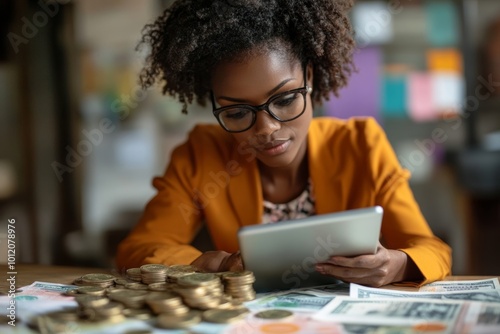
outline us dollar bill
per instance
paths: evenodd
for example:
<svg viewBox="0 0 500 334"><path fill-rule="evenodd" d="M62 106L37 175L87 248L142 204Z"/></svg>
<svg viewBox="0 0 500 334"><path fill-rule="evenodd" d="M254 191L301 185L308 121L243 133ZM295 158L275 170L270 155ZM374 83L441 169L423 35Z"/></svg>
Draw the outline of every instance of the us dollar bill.
<svg viewBox="0 0 500 334"><path fill-rule="evenodd" d="M433 324L442 326L443 332L445 332L453 326L466 304L462 302L453 301L435 300L407 299L360 299L348 297L337 297L322 309L311 317L315 318L313 319L334 321L345 323L384 325L402 325Z"/></svg>
<svg viewBox="0 0 500 334"><path fill-rule="evenodd" d="M316 312L322 308L335 298L335 296L331 294L322 293L318 291L306 290L296 290L283 293L277 293L270 295L264 296L255 300L245 303L245 306L250 309L275 308L306 312Z"/></svg>
<svg viewBox="0 0 500 334"><path fill-rule="evenodd" d="M500 303L500 289L490 290L453 291L443 292L414 292L366 287L352 283L350 289L350 297L353 297L363 299L386 298L415 298L449 300L475 301L482 302L487 302Z"/></svg>
<svg viewBox="0 0 500 334"><path fill-rule="evenodd" d="M491 279L475 280L447 281L440 281L434 282L423 286L418 290L421 292L439 292L462 291L487 290L500 290L500 284L498 278L489 278Z"/></svg>

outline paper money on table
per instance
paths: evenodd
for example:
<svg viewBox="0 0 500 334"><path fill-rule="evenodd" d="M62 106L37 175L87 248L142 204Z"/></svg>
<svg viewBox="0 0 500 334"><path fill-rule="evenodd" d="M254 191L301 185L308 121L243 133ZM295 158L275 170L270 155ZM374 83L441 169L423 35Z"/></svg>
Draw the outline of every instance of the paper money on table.
<svg viewBox="0 0 500 334"><path fill-rule="evenodd" d="M419 292L436 292L459 291L486 290L500 290L500 284L498 278L489 278L491 279L475 280L449 281L439 281L435 282L422 286L419 290Z"/></svg>
<svg viewBox="0 0 500 334"><path fill-rule="evenodd" d="M294 311L307 312L314 312L318 311L335 298L335 295L318 291L308 290L295 290L291 291L276 293L264 296L249 302L245 302L245 306L250 309L258 309L273 308L286 309Z"/></svg>
<svg viewBox="0 0 500 334"><path fill-rule="evenodd" d="M429 299L452 300L488 302L500 303L500 290L483 290L461 291L439 292L413 292L375 288L371 288L352 283L350 289L350 297L365 299L368 298L372 299L377 298L420 298Z"/></svg>
<svg viewBox="0 0 500 334"><path fill-rule="evenodd" d="M359 299L348 297L337 297L331 302L318 312L311 317L314 319L339 322L342 323L365 324L396 326L419 326L422 328L426 326L433 328L439 328L440 332L451 332L454 324L467 303L452 301L432 300L410 299L399 300L391 299Z"/></svg>

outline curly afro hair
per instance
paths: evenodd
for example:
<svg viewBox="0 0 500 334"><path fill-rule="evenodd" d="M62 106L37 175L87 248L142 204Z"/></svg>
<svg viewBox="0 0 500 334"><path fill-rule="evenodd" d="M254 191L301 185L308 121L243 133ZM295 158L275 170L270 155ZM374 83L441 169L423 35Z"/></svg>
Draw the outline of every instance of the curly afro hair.
<svg viewBox="0 0 500 334"><path fill-rule="evenodd" d="M276 41L282 41L297 60L304 64L312 64L314 76L312 99L320 103L323 98L328 99L331 92L337 94L339 89L347 84L348 77L354 68L352 57L355 44L347 12L352 6L352 0L178 0L151 24L144 27L138 48L144 45L149 46L150 52L146 59L146 63L140 75L140 81L144 89L150 87L157 81L161 83L163 93L178 97L183 106L183 113L187 113L187 103L191 103L195 96L197 102L204 105L210 95L211 74L219 62L241 59L252 54L257 46L261 49L272 49L277 47Z"/></svg>

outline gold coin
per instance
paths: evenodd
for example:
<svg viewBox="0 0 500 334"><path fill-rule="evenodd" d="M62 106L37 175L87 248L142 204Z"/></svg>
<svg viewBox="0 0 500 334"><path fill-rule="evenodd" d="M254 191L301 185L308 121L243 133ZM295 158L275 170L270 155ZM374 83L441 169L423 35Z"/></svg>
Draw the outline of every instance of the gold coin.
<svg viewBox="0 0 500 334"><path fill-rule="evenodd" d="M199 312L194 311L190 311L186 313L181 315L173 315L163 314L159 315L157 320L158 326L163 328L170 329L181 329L190 327L197 324L201 321L201 316L200 318Z"/></svg>
<svg viewBox="0 0 500 334"><path fill-rule="evenodd" d="M212 309L204 312L202 316L205 321L215 323L223 323L225 324L235 322L245 318L248 313L248 309Z"/></svg>
<svg viewBox="0 0 500 334"><path fill-rule="evenodd" d="M269 310L264 310L259 312L254 315L256 318L265 319L274 319L272 320L283 319L288 318L293 316L293 312L285 310L275 309L267 309Z"/></svg>

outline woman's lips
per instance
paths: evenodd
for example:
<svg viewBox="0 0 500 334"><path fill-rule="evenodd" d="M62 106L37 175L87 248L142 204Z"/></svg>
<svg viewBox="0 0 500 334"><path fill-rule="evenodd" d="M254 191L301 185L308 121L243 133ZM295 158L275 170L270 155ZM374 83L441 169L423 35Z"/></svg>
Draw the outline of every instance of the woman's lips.
<svg viewBox="0 0 500 334"><path fill-rule="evenodd" d="M278 141L273 141L265 144L265 145L259 147L258 149L259 151L264 153L264 154L272 156L281 154L285 152L290 144L290 140L276 140Z"/></svg>

